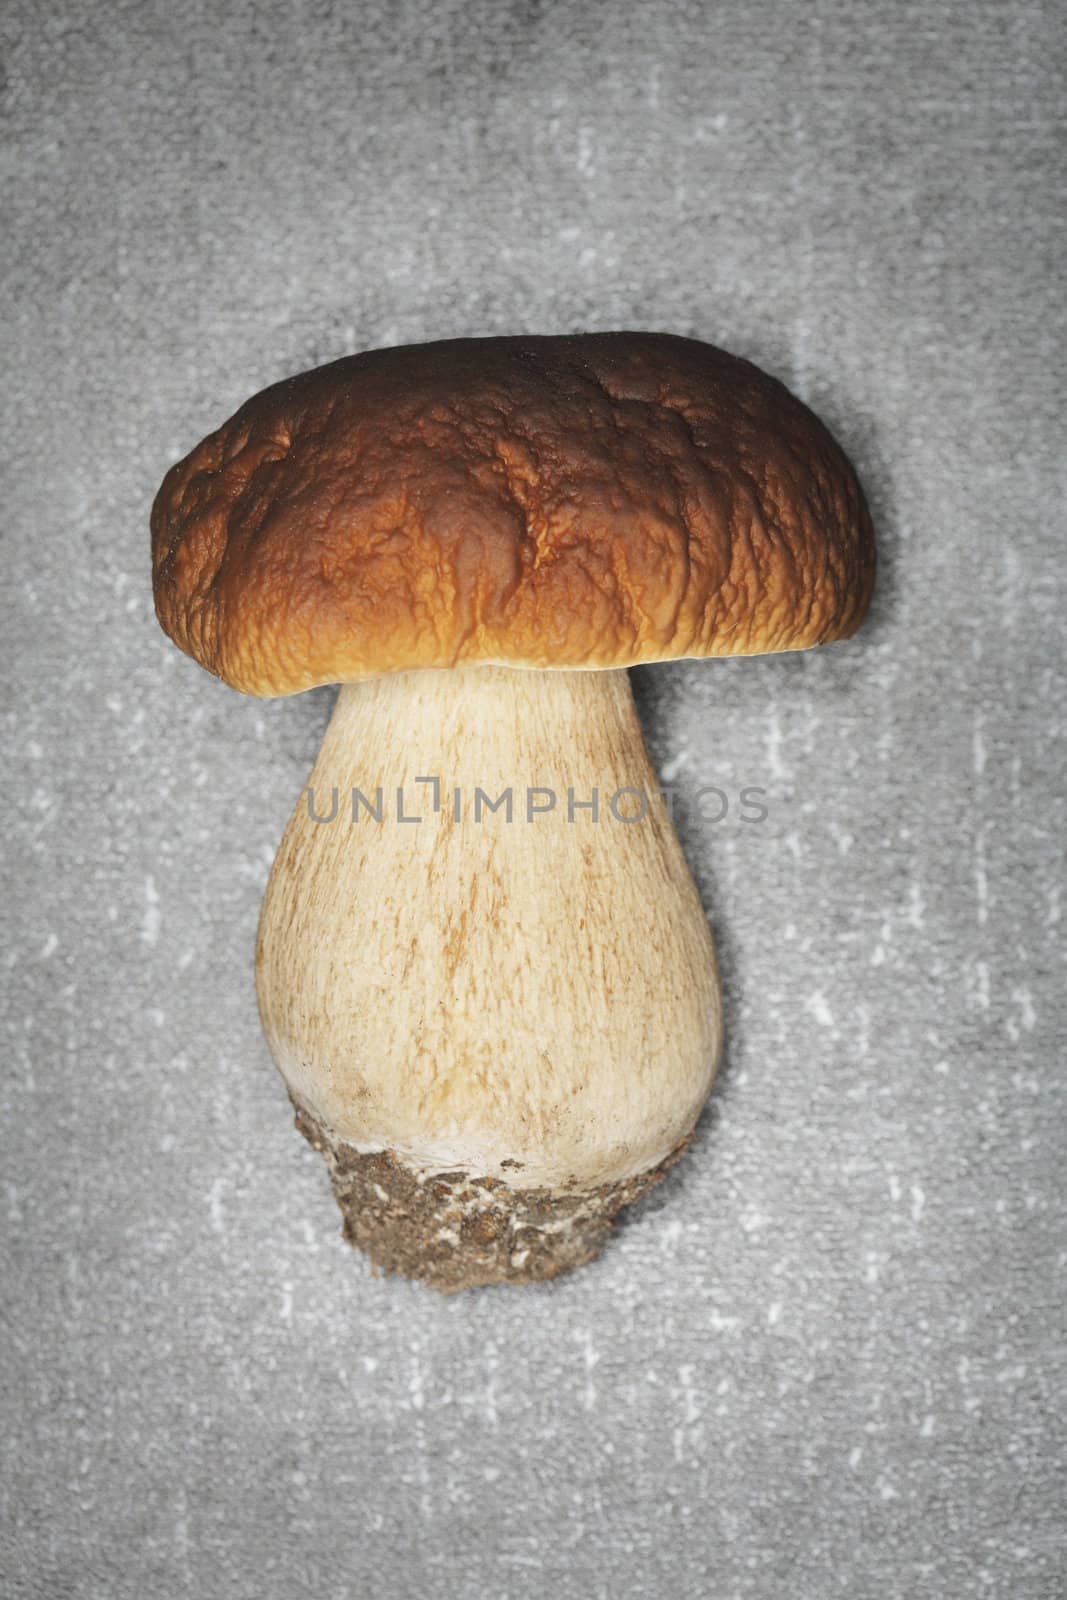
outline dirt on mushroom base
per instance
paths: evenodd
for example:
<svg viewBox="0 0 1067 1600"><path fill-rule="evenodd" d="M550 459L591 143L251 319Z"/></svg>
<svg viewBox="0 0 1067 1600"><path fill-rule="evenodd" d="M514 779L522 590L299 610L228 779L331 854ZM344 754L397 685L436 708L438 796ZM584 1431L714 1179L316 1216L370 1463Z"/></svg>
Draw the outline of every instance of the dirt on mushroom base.
<svg viewBox="0 0 1067 1600"><path fill-rule="evenodd" d="M618 1213L657 1184L682 1153L689 1139L682 1140L660 1165L628 1179L591 1189L558 1192L547 1188L520 1189L495 1178L475 1176L461 1169L421 1175L403 1163L392 1151L362 1152L333 1136L319 1119L293 1099L296 1126L326 1161L343 1221L343 1237L367 1254L378 1270L420 1280L447 1295L462 1289L502 1283L520 1284L547 1280L595 1259L606 1244Z"/></svg>

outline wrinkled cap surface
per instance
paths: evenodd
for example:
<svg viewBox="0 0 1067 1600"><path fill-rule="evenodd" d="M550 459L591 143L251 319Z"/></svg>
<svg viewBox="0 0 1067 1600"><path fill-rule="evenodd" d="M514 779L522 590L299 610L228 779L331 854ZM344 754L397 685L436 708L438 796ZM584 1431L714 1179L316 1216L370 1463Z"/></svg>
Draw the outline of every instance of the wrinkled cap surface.
<svg viewBox="0 0 1067 1600"><path fill-rule="evenodd" d="M162 627L182 649L236 688L258 695L280 695L395 670L488 662L527 667L613 668L675 658L758 653L803 648L849 636L867 611L874 571L873 538L864 500L849 462L819 420L781 385L755 367L707 344L663 334L617 333L550 337L465 339L361 353L279 383L254 397L167 473L152 510L155 606Z"/></svg>

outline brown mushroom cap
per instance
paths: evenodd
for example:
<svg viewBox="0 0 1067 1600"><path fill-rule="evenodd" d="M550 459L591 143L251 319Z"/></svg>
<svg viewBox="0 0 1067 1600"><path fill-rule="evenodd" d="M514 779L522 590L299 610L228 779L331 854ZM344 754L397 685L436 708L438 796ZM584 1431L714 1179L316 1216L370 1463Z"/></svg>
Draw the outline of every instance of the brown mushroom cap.
<svg viewBox="0 0 1067 1600"><path fill-rule="evenodd" d="M238 690L275 696L395 670L488 662L523 667L611 668L675 658L761 653L807 647L849 636L865 616L874 576L874 541L861 490L845 456L817 418L779 383L744 361L697 341L652 332L467 339L361 353L276 384L253 398L166 475L151 513L155 601L161 626L181 648Z"/></svg>

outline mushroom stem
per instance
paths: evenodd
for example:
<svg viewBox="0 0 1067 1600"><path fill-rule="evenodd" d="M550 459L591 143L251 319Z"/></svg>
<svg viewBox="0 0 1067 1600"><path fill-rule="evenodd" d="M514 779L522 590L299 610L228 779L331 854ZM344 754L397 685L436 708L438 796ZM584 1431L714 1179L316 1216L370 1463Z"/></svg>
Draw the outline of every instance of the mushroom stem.
<svg viewBox="0 0 1067 1600"><path fill-rule="evenodd" d="M257 988L265 1033L306 1133L328 1158L349 1237L382 1265L446 1288L549 1277L598 1253L616 1212L656 1179L691 1132L714 1076L721 1042L721 1010L714 952L707 922L646 754L626 671L541 671L483 666L399 673L342 688L317 761L282 841L265 895L257 949Z"/></svg>

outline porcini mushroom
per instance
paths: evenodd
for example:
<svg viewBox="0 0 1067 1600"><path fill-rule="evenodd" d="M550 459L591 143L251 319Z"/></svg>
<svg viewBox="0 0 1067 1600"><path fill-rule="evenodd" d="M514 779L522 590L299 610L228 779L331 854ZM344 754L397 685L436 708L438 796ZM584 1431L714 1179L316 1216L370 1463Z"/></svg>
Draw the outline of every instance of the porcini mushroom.
<svg viewBox="0 0 1067 1600"><path fill-rule="evenodd" d="M721 1005L710 929L645 752L625 668L644 662L801 649L851 635L867 608L875 564L870 523L852 469L821 423L789 391L751 365L696 341L653 333L456 340L355 355L265 389L168 473L152 510L154 585L159 622L180 647L236 689L265 697L342 684L322 747L274 862L260 921L256 967L262 1025L305 1134L327 1159L348 1237L383 1267L450 1289L550 1277L597 1254L619 1209L649 1187L687 1142L721 1055Z"/></svg>

